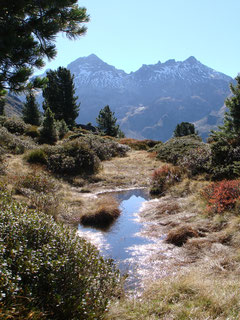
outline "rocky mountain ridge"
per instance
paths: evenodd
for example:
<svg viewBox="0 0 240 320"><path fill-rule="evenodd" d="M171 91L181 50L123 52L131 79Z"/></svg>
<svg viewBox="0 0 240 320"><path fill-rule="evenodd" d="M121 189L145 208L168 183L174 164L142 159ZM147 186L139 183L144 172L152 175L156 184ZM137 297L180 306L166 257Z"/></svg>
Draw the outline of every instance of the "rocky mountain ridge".
<svg viewBox="0 0 240 320"><path fill-rule="evenodd" d="M79 58L68 65L68 69L74 74L75 78L76 93L79 97L81 104L80 112L78 122L92 122L94 123L100 109L109 104L111 108L115 112L123 131L129 136L140 138L148 138L164 140L170 138L177 123L183 121L196 122L208 116L212 113L216 113L223 106L225 98L230 94L229 83L233 81L231 77L216 71L204 65L195 58L191 57L183 61L168 60L164 63L159 62L151 65L144 65L136 71L129 74L110 65L93 54L87 57L83 57Z"/></svg>

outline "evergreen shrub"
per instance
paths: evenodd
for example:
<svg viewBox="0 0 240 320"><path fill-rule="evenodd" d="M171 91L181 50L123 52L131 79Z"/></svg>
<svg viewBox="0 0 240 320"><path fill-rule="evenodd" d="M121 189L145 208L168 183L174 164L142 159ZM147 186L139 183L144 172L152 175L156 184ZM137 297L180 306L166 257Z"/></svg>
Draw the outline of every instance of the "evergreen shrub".
<svg viewBox="0 0 240 320"><path fill-rule="evenodd" d="M7 152L9 152L15 154L21 154L28 150L35 148L36 148L36 145L32 139L25 137L18 137L15 135L9 132L6 128L2 127L0 127L0 144L3 149Z"/></svg>
<svg viewBox="0 0 240 320"><path fill-rule="evenodd" d="M3 124L3 125L10 133L17 134L21 135L24 134L28 127L23 120L15 118L8 118Z"/></svg>
<svg viewBox="0 0 240 320"><path fill-rule="evenodd" d="M203 145L193 149L189 150L185 156L180 160L182 161L178 161L178 165L186 170L189 176L194 176L198 174L205 173L210 173L211 169L211 149L209 145L207 144L203 144Z"/></svg>
<svg viewBox="0 0 240 320"><path fill-rule="evenodd" d="M128 146L122 144L115 141L111 139L90 135L87 135L79 139L79 141L82 141L88 145L96 154L99 158L101 160L107 160L113 158L111 157L120 156L125 156L126 154L130 149Z"/></svg>
<svg viewBox="0 0 240 320"><path fill-rule="evenodd" d="M103 319L106 310L110 299L117 293L119 294L119 274L116 270L111 260L103 260L96 248L78 236L76 232L65 226L55 223L52 218L36 211L32 210L12 200L11 196L1 187L0 196L0 266L0 310L2 319L12 318L17 319L30 319L30 314L32 319L54 319L58 320L67 319L79 319L86 320Z"/></svg>
<svg viewBox="0 0 240 320"><path fill-rule="evenodd" d="M180 161L191 151L203 146L204 144L199 136L195 135L188 135L188 136L172 138L163 144L158 148L158 159L162 160L163 161L171 163L175 165Z"/></svg>
<svg viewBox="0 0 240 320"><path fill-rule="evenodd" d="M100 162L94 151L85 143L81 141L70 141L61 145L49 147L44 149L47 155L47 166L52 172L56 173L73 175L82 174L93 174L97 172L100 166Z"/></svg>
<svg viewBox="0 0 240 320"><path fill-rule="evenodd" d="M25 156L25 160L30 163L35 164L47 164L47 156L43 149L36 149L29 151Z"/></svg>

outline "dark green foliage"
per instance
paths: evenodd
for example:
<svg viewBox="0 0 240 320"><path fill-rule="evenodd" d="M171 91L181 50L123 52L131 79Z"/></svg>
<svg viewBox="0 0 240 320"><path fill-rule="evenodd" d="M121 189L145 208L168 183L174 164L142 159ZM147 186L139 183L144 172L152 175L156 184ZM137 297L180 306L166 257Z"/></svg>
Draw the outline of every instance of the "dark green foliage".
<svg viewBox="0 0 240 320"><path fill-rule="evenodd" d="M77 235L75 231L54 222L53 219L41 213L31 210L13 201L11 196L1 187L0 196L0 305L2 319L7 319L10 314L15 312L11 318L22 319L30 319L28 315L32 313L31 318L36 319L60 320L65 319L78 319L87 320L102 319L109 301L116 293L119 286L119 275L110 260L103 260L95 248ZM34 317L35 312L39 317Z"/></svg>
<svg viewBox="0 0 240 320"><path fill-rule="evenodd" d="M190 135L188 136L180 137L171 139L166 142L158 147L158 159L163 160L161 161L169 162L175 165L176 164L183 159L183 157L187 155L190 150L195 150L199 148L200 147L204 146L204 143L202 142L200 137L195 135Z"/></svg>
<svg viewBox="0 0 240 320"><path fill-rule="evenodd" d="M62 32L66 34L68 38L76 38L85 33L86 28L81 24L88 21L88 17L85 8L79 8L77 4L77 0L60 0L62 1L48 0L35 1L29 0L2 0L0 14L0 37L1 41L0 46L0 96L4 94L4 89L9 89L16 92L22 91L27 87L26 82L33 72L34 68L40 68L44 66L44 58L53 59L56 55L56 48L54 44L57 33ZM39 79L35 79L35 85L39 86L43 84Z"/></svg>
<svg viewBox="0 0 240 320"><path fill-rule="evenodd" d="M61 121L57 121L57 127L59 138L62 139L69 130L67 124L66 126L66 122L62 119Z"/></svg>
<svg viewBox="0 0 240 320"><path fill-rule="evenodd" d="M20 135L24 134L27 129L27 126L21 119L17 118L8 118L3 124L4 127L7 128L8 131L15 134L20 134Z"/></svg>
<svg viewBox="0 0 240 320"><path fill-rule="evenodd" d="M31 93L26 96L26 101L25 103L22 111L23 115L23 119L25 123L37 126L39 126L41 122L40 114L38 105L36 101L35 97L33 93Z"/></svg>
<svg viewBox="0 0 240 320"><path fill-rule="evenodd" d="M194 124L187 122L181 122L179 125L178 123L174 131L174 137L180 137L190 135L196 134L196 133L195 129Z"/></svg>
<svg viewBox="0 0 240 320"><path fill-rule="evenodd" d="M43 106L45 109L49 106L54 114L56 120L64 120L67 125L71 128L75 125L75 119L77 118L79 111L79 106L76 102L78 97L74 96L75 93L74 84L74 77L67 68L60 67L55 71L51 70L47 72L48 83L47 84L43 91L43 96L45 100Z"/></svg>
<svg viewBox="0 0 240 320"><path fill-rule="evenodd" d="M43 143L54 144L58 139L58 135L57 131L56 122L53 114L50 108L48 108L45 110L44 117L42 127L40 130L40 142Z"/></svg>
<svg viewBox="0 0 240 320"><path fill-rule="evenodd" d="M119 125L116 125L117 119L118 118L114 117L114 112L111 111L109 106L108 105L106 106L100 110L98 117L96 119L98 126L99 130L108 136L117 137L119 132Z"/></svg>
<svg viewBox="0 0 240 320"><path fill-rule="evenodd" d="M41 149L36 149L28 152L25 156L26 161L30 163L41 164L47 164L47 156L45 152Z"/></svg>
<svg viewBox="0 0 240 320"><path fill-rule="evenodd" d="M50 170L55 173L68 174L68 175L87 174L92 174L97 172L99 168L100 164L99 158L96 155L93 150L90 149L89 145L81 141L72 141L61 145L45 149L47 156L47 165Z"/></svg>
<svg viewBox="0 0 240 320"><path fill-rule="evenodd" d="M4 107L6 102L6 99L2 98L0 98L0 116L5 116L5 111Z"/></svg>
<svg viewBox="0 0 240 320"><path fill-rule="evenodd" d="M226 112L224 119L224 125L219 127L219 131L213 131L211 135L212 166L213 178L217 179L221 179L226 178L231 179L236 176L237 172L234 168L236 162L240 161L240 78L239 76L236 78L237 84L236 86L230 85L233 96L227 99L225 103L228 108L228 112Z"/></svg>

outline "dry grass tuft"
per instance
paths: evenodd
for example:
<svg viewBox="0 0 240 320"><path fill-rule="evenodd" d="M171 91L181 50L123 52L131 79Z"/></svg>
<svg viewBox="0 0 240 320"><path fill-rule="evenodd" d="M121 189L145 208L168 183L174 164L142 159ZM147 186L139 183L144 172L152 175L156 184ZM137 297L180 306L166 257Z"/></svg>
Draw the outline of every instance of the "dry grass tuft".
<svg viewBox="0 0 240 320"><path fill-rule="evenodd" d="M198 232L191 227L189 226L181 226L170 231L167 236L166 241L167 242L175 245L180 247L181 246L185 243L186 243L189 238L195 238L199 236Z"/></svg>
<svg viewBox="0 0 240 320"><path fill-rule="evenodd" d="M104 196L103 198L97 199L92 207L88 208L89 211L82 215L80 219L80 223L83 225L88 226L93 226L101 228L107 227L115 220L119 217L120 213L119 204L116 199L110 196Z"/></svg>
<svg viewBox="0 0 240 320"><path fill-rule="evenodd" d="M156 214L159 215L165 214L170 215L178 213L180 211L180 207L178 203L174 202L167 201L169 202L164 202L159 204L156 208L157 212Z"/></svg>
<svg viewBox="0 0 240 320"><path fill-rule="evenodd" d="M141 299L126 299L111 305L110 310L106 317L107 320L116 320L120 319L133 320L159 320L157 319L168 320L178 319L185 320L210 320L239 319L240 311L239 293L240 285L236 278L232 277L224 277L216 279L212 276L198 269L184 275L168 277L155 283L142 295Z"/></svg>

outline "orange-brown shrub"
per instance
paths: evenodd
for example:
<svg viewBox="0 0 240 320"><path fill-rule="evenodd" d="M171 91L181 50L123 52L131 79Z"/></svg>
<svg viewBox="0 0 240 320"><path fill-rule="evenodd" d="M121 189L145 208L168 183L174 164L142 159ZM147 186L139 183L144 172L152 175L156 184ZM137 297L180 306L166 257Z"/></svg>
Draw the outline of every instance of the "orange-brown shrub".
<svg viewBox="0 0 240 320"><path fill-rule="evenodd" d="M224 211L228 209L232 209L234 208L236 203L240 198L240 180L223 180L219 182L214 182L204 188L201 192L201 196L205 199L207 203L207 207L206 209L207 213L221 213Z"/></svg>
<svg viewBox="0 0 240 320"><path fill-rule="evenodd" d="M152 185L150 191L151 194L156 195L163 194L166 190L177 182L179 182L181 178L182 171L179 167L167 165L163 165L163 166L157 169L153 172L152 181Z"/></svg>

